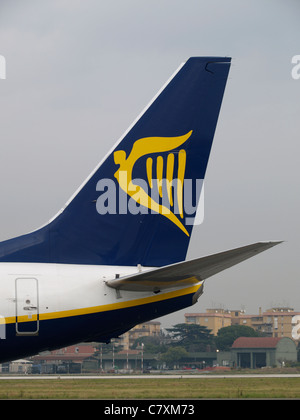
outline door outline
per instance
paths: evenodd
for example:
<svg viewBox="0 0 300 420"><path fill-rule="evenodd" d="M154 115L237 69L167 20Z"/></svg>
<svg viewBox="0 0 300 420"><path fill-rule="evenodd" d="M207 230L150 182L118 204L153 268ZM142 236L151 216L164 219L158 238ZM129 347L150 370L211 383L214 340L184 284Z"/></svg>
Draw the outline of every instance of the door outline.
<svg viewBox="0 0 300 420"><path fill-rule="evenodd" d="M16 307L16 335L21 336L31 336L38 335L39 329L39 294L38 279L34 277L19 277L15 279ZM30 327L36 327L31 330L31 328L27 330L22 330L21 325L24 325L25 322L30 322Z"/></svg>

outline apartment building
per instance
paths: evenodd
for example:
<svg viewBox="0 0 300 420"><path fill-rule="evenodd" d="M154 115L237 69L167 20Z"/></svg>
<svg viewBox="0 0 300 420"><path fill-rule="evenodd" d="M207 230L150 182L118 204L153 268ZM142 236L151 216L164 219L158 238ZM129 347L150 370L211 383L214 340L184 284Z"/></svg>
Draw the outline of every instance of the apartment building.
<svg viewBox="0 0 300 420"><path fill-rule="evenodd" d="M277 308L271 308L266 310L262 315L264 328L270 333L272 337L288 337L298 341L300 338L300 312L295 312L293 308L283 307Z"/></svg>
<svg viewBox="0 0 300 420"><path fill-rule="evenodd" d="M217 333L220 328L232 325L243 325L248 326L268 337L286 337L291 338L296 341L300 340L300 312L295 312L293 308L285 307L275 307L266 310L264 313L260 307L257 315L247 315L244 310L212 309L207 309L205 313L189 313L185 314L185 322L205 326L212 331L212 334L217 335Z"/></svg>
<svg viewBox="0 0 300 420"><path fill-rule="evenodd" d="M207 309L205 313L185 313L185 322L188 324L195 324L206 327L211 331L213 335L217 335L218 329L232 325L230 312L223 309Z"/></svg>
<svg viewBox="0 0 300 420"><path fill-rule="evenodd" d="M161 333L161 323L156 321L152 321L137 325L127 332L120 336L120 339L118 340L119 344L123 347L124 350L127 350L131 348L135 340L141 337L156 337L160 335Z"/></svg>

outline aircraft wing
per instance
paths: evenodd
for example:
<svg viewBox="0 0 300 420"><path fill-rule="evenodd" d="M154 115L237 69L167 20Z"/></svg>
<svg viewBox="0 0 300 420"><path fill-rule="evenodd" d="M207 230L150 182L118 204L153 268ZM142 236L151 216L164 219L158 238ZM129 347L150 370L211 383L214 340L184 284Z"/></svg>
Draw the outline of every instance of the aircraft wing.
<svg viewBox="0 0 300 420"><path fill-rule="evenodd" d="M110 287L120 290L137 291L149 291L158 292L164 289L179 286L192 285L204 280L211 276L220 272L254 256L282 242L269 241L271 242L260 242L219 253L203 257L170 265L155 269L148 270L144 272L129 276L107 281L106 284Z"/></svg>

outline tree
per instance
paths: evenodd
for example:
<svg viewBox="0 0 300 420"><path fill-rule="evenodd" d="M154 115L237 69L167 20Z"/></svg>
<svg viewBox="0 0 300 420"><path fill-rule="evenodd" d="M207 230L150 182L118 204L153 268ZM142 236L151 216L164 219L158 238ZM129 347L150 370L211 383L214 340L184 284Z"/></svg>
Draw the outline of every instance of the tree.
<svg viewBox="0 0 300 420"><path fill-rule="evenodd" d="M217 336L215 339L216 345L219 350L229 350L235 340L240 337L258 337L259 333L252 328L248 326L238 325L231 325L233 326L224 327L218 330Z"/></svg>
<svg viewBox="0 0 300 420"><path fill-rule="evenodd" d="M145 336L137 338L134 342L131 349L135 349L141 346L141 343L145 344L144 345L144 349L145 353L149 353L154 354L162 353L167 351L166 340L164 336L162 335L158 335L160 336Z"/></svg>
<svg viewBox="0 0 300 420"><path fill-rule="evenodd" d="M207 327L194 324L190 324L182 323L178 324L167 330L171 335L176 346L184 347L187 351L191 352L200 351L207 351L208 347L213 345L214 337L211 332Z"/></svg>
<svg viewBox="0 0 300 420"><path fill-rule="evenodd" d="M180 359L181 359L188 356L188 352L182 347L176 346L178 347L170 347L167 351L167 352L162 354L160 358L163 362L167 362L166 363L169 367L173 367L179 363Z"/></svg>

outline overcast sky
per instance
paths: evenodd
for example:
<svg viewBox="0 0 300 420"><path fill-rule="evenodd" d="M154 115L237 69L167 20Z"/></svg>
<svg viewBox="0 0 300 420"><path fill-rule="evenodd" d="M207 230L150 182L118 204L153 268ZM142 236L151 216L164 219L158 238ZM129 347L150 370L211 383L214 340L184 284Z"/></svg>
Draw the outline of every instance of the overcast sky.
<svg viewBox="0 0 300 420"><path fill-rule="evenodd" d="M289 306L300 312L299 222L300 210L299 178L300 126L300 81L292 78L292 57L300 54L300 4L298 0L209 0L0 0L0 54L6 58L6 80L0 80L0 112L1 142L0 165L0 240L23 234L47 222L64 204L180 64L191 56L217 55L234 57L231 68L206 177L204 223L194 229L189 252L190 259L263 240L283 240L287 242L206 281L204 294L196 305L164 319L168 325L183 321L183 312L205 312L206 308L219 306L230 309L245 309L248 314L257 313L260 306L264 310L274 305Z"/></svg>

